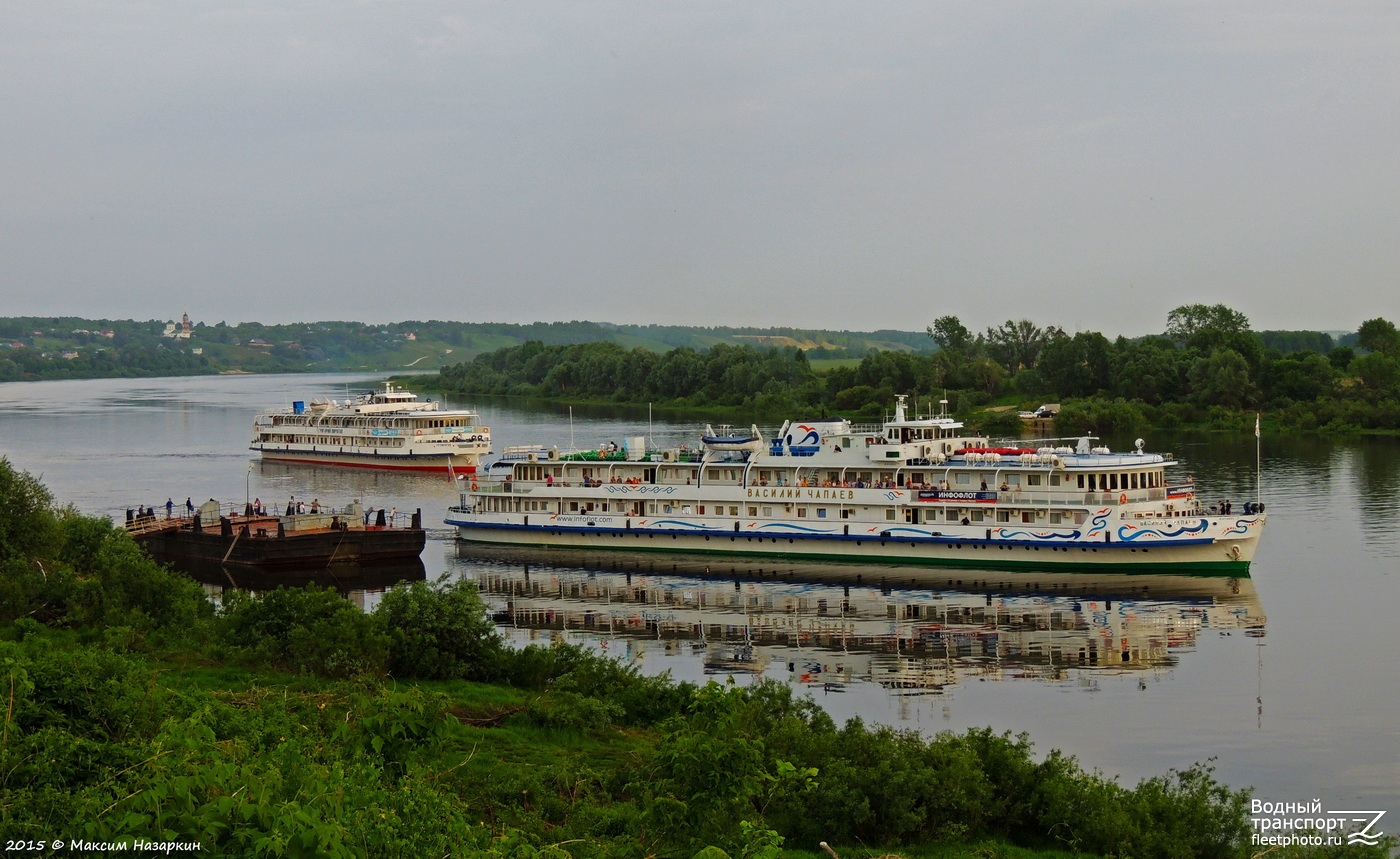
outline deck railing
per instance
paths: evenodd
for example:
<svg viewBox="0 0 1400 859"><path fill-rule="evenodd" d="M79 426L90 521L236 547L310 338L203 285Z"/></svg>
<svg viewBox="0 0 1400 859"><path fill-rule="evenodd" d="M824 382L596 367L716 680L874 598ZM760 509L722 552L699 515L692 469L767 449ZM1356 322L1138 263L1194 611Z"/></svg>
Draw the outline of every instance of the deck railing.
<svg viewBox="0 0 1400 859"><path fill-rule="evenodd" d="M1136 489L1101 492L1089 492L1073 489L1052 492L1041 490L981 490L977 487L956 486L945 491L994 495L997 504L1031 508L1078 507L1110 507L1166 501L1168 497L1167 488ZM909 484L902 486L858 486L852 483L836 485L823 482L794 487L786 484L772 484L770 488L834 488L851 489L870 495L858 495L848 503L871 503L888 501L887 493L893 489L908 493L903 500L917 503L929 509L960 506L974 507L991 499L967 500L955 498L918 500L918 492L937 490L937 486ZM581 489L599 489L599 496L608 494L606 490L630 486L603 482L582 483L555 481L551 484L537 480L487 478L472 481L473 492L482 493L523 495L550 494L557 488L576 492ZM752 487L769 486L761 483L737 484L723 484L707 480L704 485L714 488L724 485ZM685 484L659 483L655 484L629 484L634 487L673 487ZM802 497L753 500L761 502L785 501L802 502Z"/></svg>

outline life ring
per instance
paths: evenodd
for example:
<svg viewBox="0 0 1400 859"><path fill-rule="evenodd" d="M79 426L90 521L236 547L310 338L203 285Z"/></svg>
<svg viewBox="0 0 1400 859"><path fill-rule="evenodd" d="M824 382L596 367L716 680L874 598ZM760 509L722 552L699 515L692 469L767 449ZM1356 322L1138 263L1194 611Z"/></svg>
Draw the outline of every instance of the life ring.
<svg viewBox="0 0 1400 859"><path fill-rule="evenodd" d="M471 485L471 490L473 491L477 491L478 489L478 485L476 482L472 482Z"/></svg>
<svg viewBox="0 0 1400 859"><path fill-rule="evenodd" d="M422 435L422 431L423 430L419 429L414 431L416 436L420 436Z"/></svg>
<svg viewBox="0 0 1400 859"><path fill-rule="evenodd" d="M1119 504L1127 504L1128 499L1125 493L1121 493L1119 499Z"/></svg>

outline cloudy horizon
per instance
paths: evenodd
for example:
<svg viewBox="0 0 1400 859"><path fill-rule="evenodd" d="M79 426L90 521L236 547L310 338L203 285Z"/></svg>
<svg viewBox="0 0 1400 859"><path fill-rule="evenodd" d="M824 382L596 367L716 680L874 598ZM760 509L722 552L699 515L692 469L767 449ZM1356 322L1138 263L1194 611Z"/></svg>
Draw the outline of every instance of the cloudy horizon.
<svg viewBox="0 0 1400 859"><path fill-rule="evenodd" d="M1400 318L1394 279L1400 168L1392 154L1400 79L1400 8L1378 3L1244 2L1217 9L1190 3L673 3L28 3L0 10L0 272L5 296L0 315L174 319L183 309L204 322L434 319L918 330L949 314L977 331L1010 318L1129 337L1162 331L1170 309L1188 303L1229 304L1260 329L1354 330L1365 318Z"/></svg>

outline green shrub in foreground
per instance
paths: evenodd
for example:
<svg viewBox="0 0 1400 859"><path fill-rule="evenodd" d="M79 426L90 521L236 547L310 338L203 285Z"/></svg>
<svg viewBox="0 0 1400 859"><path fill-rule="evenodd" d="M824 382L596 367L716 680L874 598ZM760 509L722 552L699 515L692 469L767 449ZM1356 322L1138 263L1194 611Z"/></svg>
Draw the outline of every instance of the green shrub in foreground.
<svg viewBox="0 0 1400 859"><path fill-rule="evenodd" d="M385 594L373 614L388 643L388 670L392 676L405 678L488 680L499 677L504 649L503 640L490 619L473 583L463 580L431 584L421 582L397 586Z"/></svg>
<svg viewBox="0 0 1400 859"><path fill-rule="evenodd" d="M220 632L223 641L233 652L280 670L330 677L346 677L381 674L386 660L387 641L375 619L344 599L333 588L281 588L256 596L239 591L227 592L220 620Z"/></svg>

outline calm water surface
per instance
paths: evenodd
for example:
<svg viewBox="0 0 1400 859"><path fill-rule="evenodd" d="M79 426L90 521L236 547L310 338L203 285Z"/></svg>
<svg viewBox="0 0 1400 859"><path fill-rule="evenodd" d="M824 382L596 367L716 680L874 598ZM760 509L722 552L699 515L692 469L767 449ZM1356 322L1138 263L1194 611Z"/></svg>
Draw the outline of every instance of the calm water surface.
<svg viewBox="0 0 1400 859"><path fill-rule="evenodd" d="M339 375L221 377L0 384L0 455L44 480L57 499L88 513L119 517L130 507L184 499L284 503L289 496L422 511L431 536L423 560L429 577L443 573L475 579L518 641L574 640L683 679L774 677L809 693L840 720L852 716L925 732L981 726L1029 734L1041 750L1064 748L1085 765L1133 781L1214 757L1221 777L1270 801L1322 800L1323 807L1387 809L1387 831L1400 831L1400 621L1400 445L1388 440L1264 439L1262 492L1271 520L1249 580L949 573L911 585L907 568L801 566L772 562L458 548L440 520L456 493L445 477L260 464L247 449L253 413L318 394L337 396L369 387L377 380ZM1256 492L1254 438L1149 435L1148 449L1171 450L1186 463L1204 500L1251 500ZM571 442L568 413L480 407L498 445ZM580 448L647 432L647 421L579 415L573 419L573 439ZM694 440L698 427L655 422L650 429L656 445Z"/></svg>

